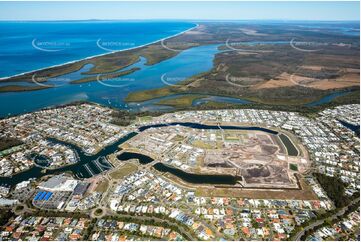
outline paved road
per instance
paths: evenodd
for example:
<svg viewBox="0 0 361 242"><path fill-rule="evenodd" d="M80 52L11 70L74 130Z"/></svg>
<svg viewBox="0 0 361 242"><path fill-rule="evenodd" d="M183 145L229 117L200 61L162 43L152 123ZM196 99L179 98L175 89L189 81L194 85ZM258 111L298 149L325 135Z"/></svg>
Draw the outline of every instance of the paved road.
<svg viewBox="0 0 361 242"><path fill-rule="evenodd" d="M145 221L149 221L153 220L157 222L165 222L169 225L175 226L180 230L178 231L182 233L181 234L185 235L189 238L188 239L195 241L193 240L199 240L193 236L181 226L179 226L179 224L173 222L166 219L162 219L158 217L149 216L137 215L118 214L115 216L122 218L127 218L131 219L134 218L139 219Z"/></svg>
<svg viewBox="0 0 361 242"><path fill-rule="evenodd" d="M344 214L348 208L350 206L356 203L357 202L359 202L360 198L356 198L358 199L353 200L349 205L343 208L339 211L331 216L327 218L318 220L307 226L301 231L299 232L295 235L293 240L296 241L300 241L301 238L305 233L307 231L314 228L315 227L324 223L327 219L331 219L331 220L336 218Z"/></svg>

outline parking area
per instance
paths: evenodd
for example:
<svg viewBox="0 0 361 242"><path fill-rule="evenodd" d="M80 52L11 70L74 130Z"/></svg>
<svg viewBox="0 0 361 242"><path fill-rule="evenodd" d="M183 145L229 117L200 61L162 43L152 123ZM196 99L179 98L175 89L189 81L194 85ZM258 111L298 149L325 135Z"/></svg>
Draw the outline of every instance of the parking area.
<svg viewBox="0 0 361 242"><path fill-rule="evenodd" d="M52 192L41 190L37 190L33 199L33 205L36 207L44 209L61 209L64 205L71 195L71 192L66 192L62 191L56 192Z"/></svg>

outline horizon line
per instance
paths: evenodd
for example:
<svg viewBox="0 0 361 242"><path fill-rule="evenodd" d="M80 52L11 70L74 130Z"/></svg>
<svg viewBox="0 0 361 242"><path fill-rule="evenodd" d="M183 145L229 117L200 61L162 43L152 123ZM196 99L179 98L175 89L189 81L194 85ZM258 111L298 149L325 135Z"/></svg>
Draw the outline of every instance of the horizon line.
<svg viewBox="0 0 361 242"><path fill-rule="evenodd" d="M150 19L95 19L97 18L93 19L89 18L91 19L47 19L49 20L43 19L0 19L0 22L10 21L17 22L23 21L32 22L42 22L49 21L47 22L69 21L292 21L309 21L330 22L360 22L360 19L351 19L347 20L343 19L331 19L327 20L323 19L168 19L164 18L156 19L158 18Z"/></svg>

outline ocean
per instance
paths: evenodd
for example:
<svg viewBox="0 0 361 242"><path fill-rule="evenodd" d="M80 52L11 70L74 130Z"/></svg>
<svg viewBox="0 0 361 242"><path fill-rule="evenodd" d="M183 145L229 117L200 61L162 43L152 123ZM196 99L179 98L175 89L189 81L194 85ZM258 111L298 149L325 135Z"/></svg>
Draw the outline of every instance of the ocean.
<svg viewBox="0 0 361 242"><path fill-rule="evenodd" d="M177 34L195 26L195 24L189 22L135 21L51 21L47 22L29 21L0 21L0 77L5 77L47 67L85 58L91 56L107 53L113 51L131 48L146 44Z"/></svg>

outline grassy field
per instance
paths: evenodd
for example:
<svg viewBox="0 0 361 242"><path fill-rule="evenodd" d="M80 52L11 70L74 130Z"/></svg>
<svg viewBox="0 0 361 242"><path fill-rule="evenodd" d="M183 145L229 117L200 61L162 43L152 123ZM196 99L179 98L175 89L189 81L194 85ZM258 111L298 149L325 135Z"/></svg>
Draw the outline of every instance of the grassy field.
<svg viewBox="0 0 361 242"><path fill-rule="evenodd" d="M280 190L278 191L269 189L263 190L242 189L226 188L202 188L196 188L196 196L203 196L210 197L208 196L225 197L231 197L255 199L299 199L304 200L311 199L317 199L317 198L312 191L292 190Z"/></svg>
<svg viewBox="0 0 361 242"><path fill-rule="evenodd" d="M139 122L148 122L152 121L153 117L151 116L141 116L143 117L138 117Z"/></svg>
<svg viewBox="0 0 361 242"><path fill-rule="evenodd" d="M176 93L172 91L171 92L170 88L161 88L157 89L147 90L129 93L127 97L125 99L126 102L140 102L150 100L155 98L162 97L174 94Z"/></svg>
<svg viewBox="0 0 361 242"><path fill-rule="evenodd" d="M196 196L204 196L209 197L209 196L232 197L246 198L265 199L292 199L309 200L313 200L318 199L312 190L310 186L306 185L302 178L300 182L303 190L293 190L287 189L281 190L283 189L277 190L267 189L263 190L247 189L238 188L240 189L230 188L210 188L200 187L196 188Z"/></svg>
<svg viewBox="0 0 361 242"><path fill-rule="evenodd" d="M205 149L212 149L216 148L212 145L203 141L199 140L196 140L192 142L192 145L195 147Z"/></svg>
<svg viewBox="0 0 361 242"><path fill-rule="evenodd" d="M132 68L132 69L115 73L105 74L104 75L87 77L76 80L69 82L72 84L77 84L91 82L100 80L101 81L105 82L110 79L114 79L118 77L124 76L132 73L138 70L140 70L140 68Z"/></svg>
<svg viewBox="0 0 361 242"><path fill-rule="evenodd" d="M115 168L117 169L113 171L108 175L113 179L121 179L126 176L138 170L138 168L135 164L127 163L126 164L117 168Z"/></svg>
<svg viewBox="0 0 361 242"><path fill-rule="evenodd" d="M185 137L178 134L173 138L172 137L172 141L177 142L182 141L186 138Z"/></svg>
<svg viewBox="0 0 361 242"><path fill-rule="evenodd" d="M105 179L101 181L100 184L98 184L95 190L97 192L103 193L106 192L109 186L109 184L108 180Z"/></svg>
<svg viewBox="0 0 361 242"><path fill-rule="evenodd" d="M198 99L206 97L205 95L187 95L183 96L170 99L162 100L155 104L160 105L164 105L171 106L177 108L185 108L191 106L192 106L193 101Z"/></svg>

